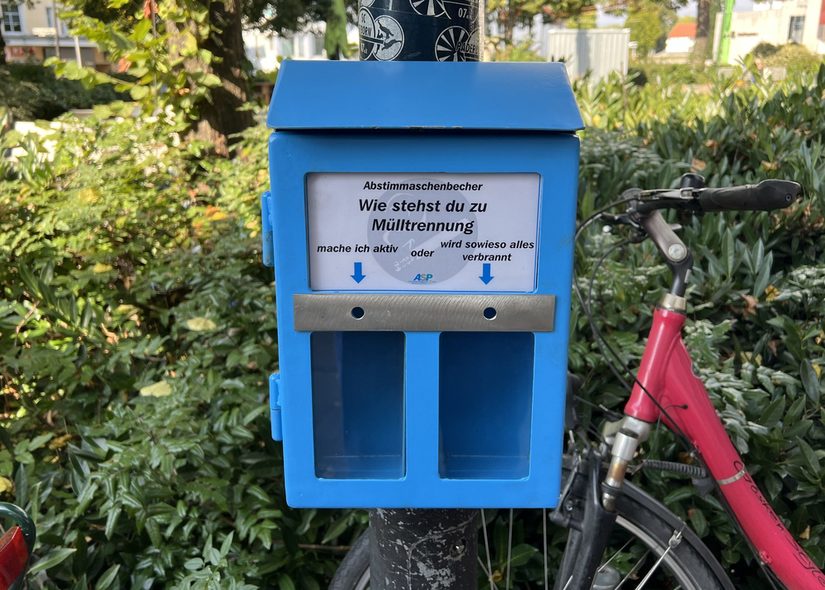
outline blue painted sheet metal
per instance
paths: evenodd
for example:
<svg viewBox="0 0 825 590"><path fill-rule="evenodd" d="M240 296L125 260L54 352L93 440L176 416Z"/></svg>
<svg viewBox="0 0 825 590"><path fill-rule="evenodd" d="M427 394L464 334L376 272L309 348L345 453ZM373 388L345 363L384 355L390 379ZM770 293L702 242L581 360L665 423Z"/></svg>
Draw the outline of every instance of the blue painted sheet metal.
<svg viewBox="0 0 825 590"><path fill-rule="evenodd" d="M581 129L583 125L564 66L558 63L393 62L287 61L281 66L267 120L268 126L277 129L400 129L411 128L489 130L574 131Z"/></svg>
<svg viewBox="0 0 825 590"><path fill-rule="evenodd" d="M534 133L421 133L387 132L376 134L338 132L329 134L277 131L270 139L271 215L274 234L280 368L279 401L282 414L287 500L294 507L551 507L557 504L560 484L573 244L578 168L578 139L572 134ZM393 172L452 173L536 173L541 175L536 293L557 296L555 332L534 333L529 442L529 469L524 477L492 473L475 477L450 477L450 466L442 460L439 389L444 385L439 373L441 334L432 332L404 333L403 427L397 420L369 420L378 440L391 440L403 428L403 466L386 470L386 477L356 478L325 478L318 475L314 430L321 408L313 408L311 334L294 330L293 295L309 293L305 188L305 174L316 172ZM505 430L524 427L507 418L514 413L502 410L497 421L478 426L476 434L488 443ZM509 404L510 391L501 390L500 404ZM459 449L463 438L443 443ZM471 370L496 371L489 363ZM482 415L493 415L488 407Z"/></svg>

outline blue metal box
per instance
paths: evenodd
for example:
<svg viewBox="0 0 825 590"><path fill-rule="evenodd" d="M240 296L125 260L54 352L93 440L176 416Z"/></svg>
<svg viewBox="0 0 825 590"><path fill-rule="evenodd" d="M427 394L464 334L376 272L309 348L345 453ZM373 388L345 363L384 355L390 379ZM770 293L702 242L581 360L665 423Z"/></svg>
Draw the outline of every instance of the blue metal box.
<svg viewBox="0 0 825 590"><path fill-rule="evenodd" d="M283 439L287 500L295 507L553 507L559 494L578 161L577 130L583 126L563 65L542 63L318 62L286 61L281 68L269 113L271 191L262 200L265 262L275 265L280 372L271 379L273 438Z"/></svg>

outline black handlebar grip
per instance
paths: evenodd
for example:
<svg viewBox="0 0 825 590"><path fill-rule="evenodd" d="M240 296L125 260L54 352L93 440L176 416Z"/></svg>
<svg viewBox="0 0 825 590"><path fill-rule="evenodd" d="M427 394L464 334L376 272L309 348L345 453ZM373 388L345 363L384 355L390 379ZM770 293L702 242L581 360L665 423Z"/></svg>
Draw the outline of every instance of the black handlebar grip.
<svg viewBox="0 0 825 590"><path fill-rule="evenodd" d="M747 185L722 188L707 188L698 194L698 198L700 209L705 212L710 212L730 210L745 211L767 211L784 208L792 204L801 193L801 186L796 182L784 180L765 180L756 185Z"/></svg>

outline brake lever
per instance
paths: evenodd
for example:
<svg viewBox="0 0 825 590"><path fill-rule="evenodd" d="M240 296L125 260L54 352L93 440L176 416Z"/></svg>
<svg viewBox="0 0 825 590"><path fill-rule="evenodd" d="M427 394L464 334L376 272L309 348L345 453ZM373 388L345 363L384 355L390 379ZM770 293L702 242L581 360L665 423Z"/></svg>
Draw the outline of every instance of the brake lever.
<svg viewBox="0 0 825 590"><path fill-rule="evenodd" d="M642 242L648 237L635 215L632 209L629 212L617 215L611 214L603 214L602 219L605 223L608 229L613 226L625 226L629 227L633 230L633 234L629 239L630 243L637 244Z"/></svg>

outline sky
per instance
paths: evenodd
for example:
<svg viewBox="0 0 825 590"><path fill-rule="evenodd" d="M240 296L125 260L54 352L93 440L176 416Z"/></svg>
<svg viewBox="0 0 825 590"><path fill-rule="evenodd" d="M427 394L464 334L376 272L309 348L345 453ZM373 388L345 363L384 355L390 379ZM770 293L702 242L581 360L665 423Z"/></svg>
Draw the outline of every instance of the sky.
<svg viewBox="0 0 825 590"><path fill-rule="evenodd" d="M600 12L597 22L598 26L607 26L620 24L624 21L624 17L618 17L602 14ZM745 11L751 11L753 8L753 0L736 0L734 8L734 11L738 12ZM684 7L677 12L681 16L696 16L696 2L692 0Z"/></svg>

